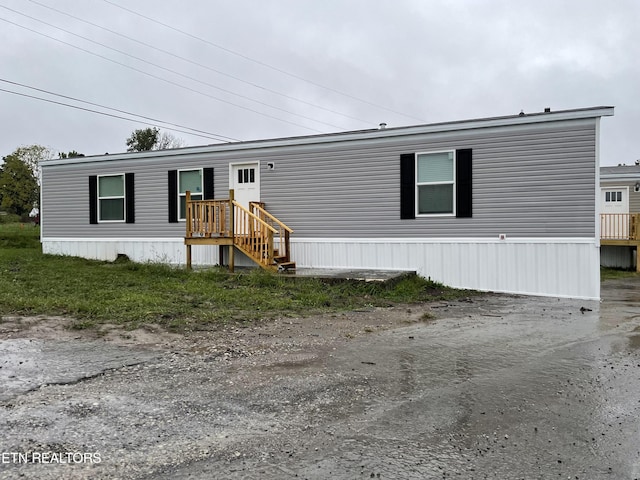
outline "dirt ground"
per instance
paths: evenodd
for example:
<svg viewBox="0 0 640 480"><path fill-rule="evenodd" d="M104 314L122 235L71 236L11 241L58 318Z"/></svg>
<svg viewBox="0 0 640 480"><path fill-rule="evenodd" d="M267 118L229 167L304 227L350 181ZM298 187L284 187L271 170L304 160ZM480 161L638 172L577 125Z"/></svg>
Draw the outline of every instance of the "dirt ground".
<svg viewBox="0 0 640 480"><path fill-rule="evenodd" d="M221 349L241 348L249 355L272 353L286 353L287 348L299 348L319 346L347 340L363 334L418 323L427 323L435 318L436 313L451 306L450 302L435 302L422 305L406 305L384 308L369 308L348 312L298 318L283 318L264 322L236 323L222 325L218 328L184 334L170 333L156 325L148 325L132 331L126 331L116 325L104 324L95 329L75 330L67 328L73 323L71 319L60 317L3 317L0 326L0 339L25 338L48 340L60 340L101 341L116 345L129 347L198 352L215 352ZM475 297L467 297L461 303L472 303Z"/></svg>
<svg viewBox="0 0 640 480"><path fill-rule="evenodd" d="M513 478L640 479L640 279L604 282L602 302L487 294L460 300L274 321L249 325L228 325L214 331L172 334L151 326L128 333L110 325L98 331L66 330L67 318L2 318L0 328L0 478L66 479L287 478Z"/></svg>

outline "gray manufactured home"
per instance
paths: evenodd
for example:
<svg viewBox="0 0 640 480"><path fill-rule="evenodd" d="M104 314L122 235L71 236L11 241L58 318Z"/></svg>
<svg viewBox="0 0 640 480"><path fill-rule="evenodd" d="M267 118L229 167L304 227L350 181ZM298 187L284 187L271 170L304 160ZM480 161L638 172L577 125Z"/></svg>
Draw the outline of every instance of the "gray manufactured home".
<svg viewBox="0 0 640 480"><path fill-rule="evenodd" d="M635 268L640 272L640 265L637 261L637 252L640 245L640 160L634 165L623 165L603 167L600 170L600 178L601 192L600 196L601 208L601 265L606 267L627 268Z"/></svg>
<svg viewBox="0 0 640 480"><path fill-rule="evenodd" d="M613 115L613 107L589 108L415 126L221 144L170 150L52 160L42 164L42 244L45 253L111 260L124 253L135 261L158 261L176 264L224 264L235 248L226 241L226 230L235 230L232 210L225 206L231 192L252 233L260 223L254 206L287 226L287 259L300 267L411 270L451 286L489 291L595 299L600 296L599 277L599 118ZM196 225L226 223L227 227L199 231ZM259 254L275 256L284 246L281 242ZM265 248L267 236L246 245Z"/></svg>

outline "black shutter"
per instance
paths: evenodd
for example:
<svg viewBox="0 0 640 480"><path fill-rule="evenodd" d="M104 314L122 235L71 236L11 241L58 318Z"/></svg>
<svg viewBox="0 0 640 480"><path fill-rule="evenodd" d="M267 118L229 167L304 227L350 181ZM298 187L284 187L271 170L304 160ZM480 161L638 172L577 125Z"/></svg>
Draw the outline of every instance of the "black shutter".
<svg viewBox="0 0 640 480"><path fill-rule="evenodd" d="M168 219L169 223L178 223L178 185L177 170L172 170L168 172Z"/></svg>
<svg viewBox="0 0 640 480"><path fill-rule="evenodd" d="M456 151L456 216L461 218L472 217L472 149L461 149Z"/></svg>
<svg viewBox="0 0 640 480"><path fill-rule="evenodd" d="M125 199L126 203L125 208L125 215L126 223L135 223L135 204L134 181L134 173L125 173Z"/></svg>
<svg viewBox="0 0 640 480"><path fill-rule="evenodd" d="M210 200L214 199L214 168L203 168L203 200Z"/></svg>
<svg viewBox="0 0 640 480"><path fill-rule="evenodd" d="M89 224L98 224L97 205L97 176L89 176Z"/></svg>
<svg viewBox="0 0 640 480"><path fill-rule="evenodd" d="M416 189L415 174L415 156L414 152L409 154L400 154L400 219L415 219L415 193Z"/></svg>

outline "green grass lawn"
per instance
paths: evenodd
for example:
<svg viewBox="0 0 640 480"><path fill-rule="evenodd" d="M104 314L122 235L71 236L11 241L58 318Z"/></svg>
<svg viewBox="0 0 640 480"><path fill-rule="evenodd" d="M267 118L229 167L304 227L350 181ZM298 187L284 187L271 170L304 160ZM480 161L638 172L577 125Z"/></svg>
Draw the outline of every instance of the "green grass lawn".
<svg viewBox="0 0 640 480"><path fill-rule="evenodd" d="M189 271L165 265L94 261L73 257L42 255L39 241L39 228L31 225L0 224L0 315L60 315L73 317L76 328L87 328L102 323L116 323L132 329L146 323L155 323L174 330L194 330L206 328L211 324L230 321L249 321L361 308L365 306L387 306L396 303L411 303L468 296L470 292L448 288L420 277L407 278L390 287L374 283L357 282L327 283L317 279L291 279L257 269L237 274L228 274L225 269L215 268L197 271Z"/></svg>
<svg viewBox="0 0 640 480"><path fill-rule="evenodd" d="M640 274L634 271L610 268L601 267L601 280L613 279L622 278L636 277Z"/></svg>

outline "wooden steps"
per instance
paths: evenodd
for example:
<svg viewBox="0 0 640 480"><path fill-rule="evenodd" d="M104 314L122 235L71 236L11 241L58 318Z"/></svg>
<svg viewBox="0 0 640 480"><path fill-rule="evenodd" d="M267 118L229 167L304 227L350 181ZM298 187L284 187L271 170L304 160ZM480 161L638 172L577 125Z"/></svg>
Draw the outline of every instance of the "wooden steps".
<svg viewBox="0 0 640 480"><path fill-rule="evenodd" d="M294 231L263 208L265 204L251 201L247 209L234 200L234 191L229 190L229 199L221 200L191 200L190 192L186 192L187 219L186 226L185 244L187 248L187 268L191 268L191 245L230 245L229 268L233 272L234 264L233 252L236 248L261 267L273 271L283 271L296 269L296 264L290 258L290 234Z"/></svg>
<svg viewBox="0 0 640 480"><path fill-rule="evenodd" d="M296 267L296 263L292 261L289 261L286 257L282 256L277 256L273 258L278 271L294 270Z"/></svg>

